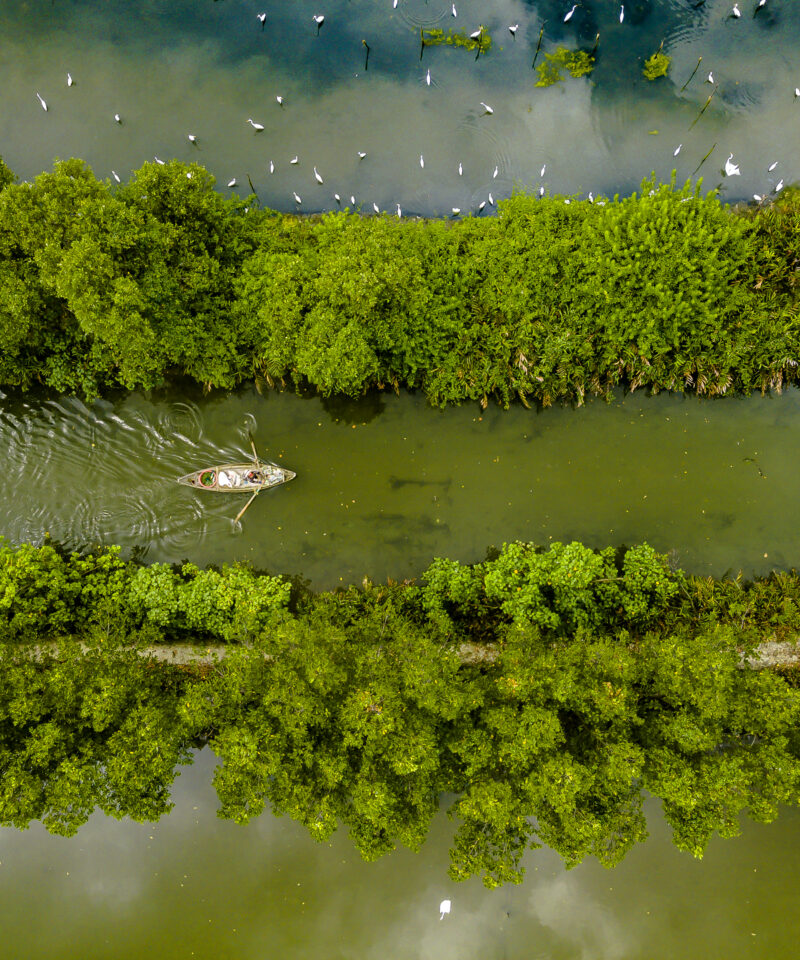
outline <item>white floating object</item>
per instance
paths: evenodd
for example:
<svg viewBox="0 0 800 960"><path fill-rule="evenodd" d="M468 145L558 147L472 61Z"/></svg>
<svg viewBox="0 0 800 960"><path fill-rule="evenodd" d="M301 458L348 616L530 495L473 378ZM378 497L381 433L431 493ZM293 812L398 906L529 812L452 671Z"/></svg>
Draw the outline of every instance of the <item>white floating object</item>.
<svg viewBox="0 0 800 960"><path fill-rule="evenodd" d="M37 91L36 95L37 99L38 99L43 110L46 112L48 109L46 102Z"/></svg>
<svg viewBox="0 0 800 960"><path fill-rule="evenodd" d="M448 898L440 902L439 908L440 916L440 920L442 920L446 914L449 914L451 910L451 902Z"/></svg>

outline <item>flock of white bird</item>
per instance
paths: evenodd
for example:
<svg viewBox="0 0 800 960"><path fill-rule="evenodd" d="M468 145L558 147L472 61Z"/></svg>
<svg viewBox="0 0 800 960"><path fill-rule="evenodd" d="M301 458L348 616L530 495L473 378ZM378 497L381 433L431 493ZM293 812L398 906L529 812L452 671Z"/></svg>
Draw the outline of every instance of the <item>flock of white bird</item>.
<svg viewBox="0 0 800 960"><path fill-rule="evenodd" d="M723 172L725 177L741 175L739 165L733 162L733 152L725 161ZM489 190L487 198L477 205L475 212L480 214L488 205L495 206L494 194ZM266 127L249 116L246 121L256 134L261 133ZM574 3L564 16L563 23L569 23L582 3ZM314 14L312 18L319 33L325 21L325 14ZM484 116L494 115L494 108L484 101L479 101ZM730 18L738 19L742 16L738 2L733 4ZM766 5L767 0L757 0L753 13L754 18ZM313 169L314 179L318 185L323 185L325 181L314 164ZM255 15L263 30L267 20L267 12L262 12ZM778 194L784 187L784 179L780 178L772 189L772 193ZM299 208L303 202L301 196L293 189L292 198ZM509 33L515 38L520 25L515 23L508 26ZM37 90L36 96L43 110L48 111L47 103ZM483 33L483 26L470 34L471 39L479 39ZM716 89L717 84L710 70L705 80ZM199 144L197 135L190 133L186 137L194 146ZM281 95L276 95L275 99L279 107L285 107L285 98ZM753 199L761 204L766 198L766 194L753 194ZM431 71L428 67L424 80L429 87L432 83ZM66 75L67 86L72 87L75 81L69 71ZM778 161L773 161L766 169L771 174L778 166ZM619 22L624 23L625 9L622 3L619 13ZM673 157L678 157L684 144L680 143L673 151ZM360 149L356 154L359 161L364 160L368 154ZM123 121L120 113L113 113L113 120L121 125ZM274 174L276 167L274 161L270 160L268 165L269 173ZM235 177L226 183L229 188L237 187L237 181ZM296 166L301 162L296 154L288 163ZM339 193L334 193L333 198L339 206L343 200ZM454 18L458 16L456 5L451 3L451 14ZM111 172L116 183L121 183L121 179L113 168ZM349 195L350 206L356 207L356 195ZM453 217L461 214L461 207L452 207ZM544 197L546 188L540 184L537 195ZM794 96L796 100L800 98L800 87L794 87ZM421 170L425 167L424 155L420 154L419 163ZM463 176L463 162L457 164L458 175ZM499 173L499 167L495 166L491 178L496 179ZM540 180L545 177L546 163L540 170ZM398 217L403 216L399 202L395 211ZM374 213L382 212L377 204L372 202ZM166 162L155 156L153 161L162 165ZM589 202L594 202L593 194L588 192ZM393 0L393 9L398 6L399 0ZM571 201L567 198L563 201L567 204ZM187 177L191 178L192 174L187 172ZM449 901L442 901L447 904L449 909Z"/></svg>

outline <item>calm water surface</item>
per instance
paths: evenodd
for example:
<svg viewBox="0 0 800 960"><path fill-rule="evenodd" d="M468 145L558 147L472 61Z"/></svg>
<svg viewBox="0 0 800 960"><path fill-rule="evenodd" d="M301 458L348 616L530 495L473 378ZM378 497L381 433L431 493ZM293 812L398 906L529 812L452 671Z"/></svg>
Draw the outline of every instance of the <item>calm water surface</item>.
<svg viewBox="0 0 800 960"><path fill-rule="evenodd" d="M659 960L791 960L796 957L800 923L797 911L796 853L800 839L800 812L786 811L769 827L746 822L740 839L712 842L702 862L675 851L655 802L647 808L651 837L611 872L590 861L567 873L549 850L528 853L524 885L488 892L477 882L454 885L445 877L452 826L442 814L434 823L423 855L400 851L370 865L360 861L343 833L326 845L316 844L299 825L266 814L244 828L215 818L216 799L210 784L214 758L206 749L176 782L174 813L152 826L95 817L73 839L54 838L36 825L26 832L0 832L0 923L3 957L35 960L139 959L147 955L163 960L260 960L271 957L311 960ZM452 913L440 922L437 906L445 896L452 900Z"/></svg>
<svg viewBox="0 0 800 960"><path fill-rule="evenodd" d="M39 541L47 534L73 548L113 542L152 561L219 563L241 559L276 572L302 575L319 588L371 578L417 576L436 555L472 562L482 560L488 547L518 538L539 542L576 539L598 546L648 541L688 571L715 574L741 569L748 575L800 564L796 522L800 512L800 393L718 400L636 394L614 403L592 402L581 408L556 407L541 411L467 405L442 411L431 409L420 395L375 394L357 403L246 390L207 397L179 391L155 399L136 394L86 405L76 399L0 399L0 438L7 492L0 504L0 532L13 541ZM291 483L258 497L238 527L231 522L245 501L236 495L203 494L175 484L176 477L200 466L249 458L248 430L255 436L260 454L284 464L299 474Z"/></svg>
<svg viewBox="0 0 800 960"><path fill-rule="evenodd" d="M0 152L24 179L50 167L54 157L81 156L103 177L122 176L153 158L201 161L217 176L221 189L233 178L246 194L249 176L262 202L279 209L295 209L294 190L307 212L335 207L334 192L372 214L374 203L382 210L449 215L453 207L473 212L480 202L507 196L515 184L567 193L630 193L651 170L664 179L675 166L680 181L692 174L710 149L715 149L699 172L728 199L749 198L800 177L800 103L793 94L799 84L800 6L795 0L772 0L753 18L756 0L741 2L742 18L731 18L732 0L627 0L622 24L617 0L583 0L567 24L568 0L458 0L455 19L446 0L350 0L50 0L4 0L0 7L0 81L3 91ZM545 26L539 60L560 45L591 50L600 33L595 72L542 90L532 66L541 27ZM483 24L494 39L491 51L477 60L465 49L429 46L420 62L419 27L472 32ZM652 83L643 79L642 64L662 44L672 60L669 76ZM731 152L742 174L725 180L720 169ZM692 125L713 89L715 95L700 121ZM317 12L326 16L319 35L311 16ZM257 134L247 123L249 117L265 128ZM701 69L683 89L700 56ZM35 96L38 91L49 106L45 113ZM312 172L315 165L325 182L319 186ZM255 15L267 12L264 31ZM507 30L517 23L516 40Z"/></svg>

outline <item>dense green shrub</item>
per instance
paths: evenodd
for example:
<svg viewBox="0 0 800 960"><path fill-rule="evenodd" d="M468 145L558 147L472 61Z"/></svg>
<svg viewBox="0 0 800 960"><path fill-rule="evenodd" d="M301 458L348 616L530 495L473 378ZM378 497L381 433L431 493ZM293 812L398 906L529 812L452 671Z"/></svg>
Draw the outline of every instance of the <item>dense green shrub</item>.
<svg viewBox="0 0 800 960"><path fill-rule="evenodd" d="M640 193L623 199L514 196L500 203L497 217L427 222L343 211L310 218L282 215L216 193L212 176L197 164L146 164L121 188L97 180L83 162L68 159L28 184L15 184L6 166L0 167L0 384L27 385L37 379L57 389L93 394L108 385L153 387L172 373L186 373L208 387L230 387L256 373L271 381L305 384L325 394L357 395L374 386L421 388L435 405L494 397L506 405L518 397L547 405L561 398L581 402L586 393L607 394L616 385L720 394L769 388L796 379L800 337L797 301L798 193L787 189L775 203L757 211L733 211L699 189L645 181Z"/></svg>
<svg viewBox="0 0 800 960"><path fill-rule="evenodd" d="M800 692L777 672L742 669L741 654L763 639L796 637L800 628L800 575L782 574L752 582L685 577L645 544L623 551L593 551L577 543L541 549L515 542L476 566L435 559L419 583L372 585L313 595L242 567L214 570L123 562L115 551L82 557L45 546L0 547L0 824L22 827L39 818L54 832L73 834L96 806L113 815L153 820L169 809L169 785L193 746L208 742L222 761L213 774L222 816L244 822L267 808L300 821L320 840L344 823L362 856L372 860L399 845L419 849L443 793L455 794L451 876L458 879L480 874L489 886L520 879L524 850L547 843L571 866L592 855L610 867L647 834L641 803L645 790L661 798L678 847L700 857L712 835L734 836L743 812L760 821L773 820L780 804L797 802L800 785ZM227 658L214 668L177 669L141 659L144 642L175 639L230 643ZM478 640L493 657L465 661L462 643Z"/></svg>

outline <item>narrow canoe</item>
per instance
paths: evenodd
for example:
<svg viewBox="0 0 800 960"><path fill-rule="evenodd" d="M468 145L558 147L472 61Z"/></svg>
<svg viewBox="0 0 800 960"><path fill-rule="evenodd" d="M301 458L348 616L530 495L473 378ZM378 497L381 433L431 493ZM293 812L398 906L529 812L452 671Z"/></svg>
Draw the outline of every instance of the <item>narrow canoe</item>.
<svg viewBox="0 0 800 960"><path fill-rule="evenodd" d="M295 473L269 461L259 460L255 462L226 464L204 468L178 478L177 482L204 491L226 493L249 493L273 487L289 481L295 477Z"/></svg>

